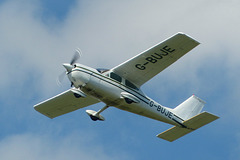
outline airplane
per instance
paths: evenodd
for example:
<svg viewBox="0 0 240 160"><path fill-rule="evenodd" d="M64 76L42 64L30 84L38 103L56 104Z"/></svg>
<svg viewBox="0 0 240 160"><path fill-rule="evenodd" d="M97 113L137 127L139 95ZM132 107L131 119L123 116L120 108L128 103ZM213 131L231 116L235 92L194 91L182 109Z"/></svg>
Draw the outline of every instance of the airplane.
<svg viewBox="0 0 240 160"><path fill-rule="evenodd" d="M146 50L132 58L111 69L96 69L77 63L75 63L79 57L80 50L76 50L76 54L71 62L62 64L66 70L66 74L73 87L64 92L38 104L34 105L34 109L44 115L52 119L61 115L101 102L102 102L106 105L98 111L90 110L86 110L86 112L93 121L103 121L106 119L100 114L102 112L111 106L146 117L173 125L173 127L157 135L158 137L171 142L207 124L219 118L219 117L206 111L201 112L205 103L203 100L194 95L189 98L176 107L172 108L166 107L158 103L144 94L141 88L142 85L159 73L165 69L198 45L201 44L188 35L180 32L167 39Z"/></svg>

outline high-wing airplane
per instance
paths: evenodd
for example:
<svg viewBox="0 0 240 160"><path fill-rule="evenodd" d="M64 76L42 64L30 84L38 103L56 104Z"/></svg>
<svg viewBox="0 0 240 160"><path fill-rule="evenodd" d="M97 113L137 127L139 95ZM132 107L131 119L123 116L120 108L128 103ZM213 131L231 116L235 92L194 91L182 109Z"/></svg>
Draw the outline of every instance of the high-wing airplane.
<svg viewBox="0 0 240 160"><path fill-rule="evenodd" d="M110 106L111 106L143 116L170 124L174 126L168 130L156 136L171 142L207 124L219 118L220 117L207 112L201 112L205 102L196 96L194 95L189 98L175 108L169 108L162 105L153 100L144 94L140 89L143 84L176 61L199 44L200 43L184 33L178 33L141 53L119 65L111 69L95 69L81 64L75 63L78 56L75 56L71 63L65 63L62 65L66 68L66 73L73 87L70 89L58 95L40 103L34 106L35 110L50 118L53 118L99 102L105 103L104 107L98 111L86 110L86 112L94 122L95 121L99 120L102 121L106 119L99 113L101 113Z"/></svg>

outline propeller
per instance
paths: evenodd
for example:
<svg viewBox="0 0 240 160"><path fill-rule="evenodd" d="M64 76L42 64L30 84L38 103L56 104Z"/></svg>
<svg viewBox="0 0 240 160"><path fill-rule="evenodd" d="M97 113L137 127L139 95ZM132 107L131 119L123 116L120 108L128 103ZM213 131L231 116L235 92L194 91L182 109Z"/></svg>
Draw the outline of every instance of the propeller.
<svg viewBox="0 0 240 160"><path fill-rule="evenodd" d="M62 65L66 68L67 72L65 71L59 75L56 81L57 81L58 86L62 86L62 81L63 81L65 76L70 70L70 68L73 68L73 64L77 62L78 60L82 55L82 50L81 52L80 48L77 48L75 51L75 52L69 64L65 63Z"/></svg>

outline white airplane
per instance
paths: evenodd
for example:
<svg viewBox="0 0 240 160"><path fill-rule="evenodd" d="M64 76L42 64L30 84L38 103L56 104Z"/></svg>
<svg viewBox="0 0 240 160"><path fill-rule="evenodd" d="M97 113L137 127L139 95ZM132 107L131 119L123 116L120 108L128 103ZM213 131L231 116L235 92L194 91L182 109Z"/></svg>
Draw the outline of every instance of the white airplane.
<svg viewBox="0 0 240 160"><path fill-rule="evenodd" d="M86 112L93 121L100 120L102 121L106 119L100 114L110 106L113 106L119 109L131 112L143 116L170 124L174 126L168 130L156 136L171 142L207 124L219 118L219 117L210 113L201 111L205 103L204 101L194 95L189 98L174 109L166 107L158 103L147 96L141 91L140 87L146 82L163 70L169 66L195 47L200 44L200 43L184 33L177 33L177 34L141 53L119 65L109 70L107 69L95 69L81 64L75 63L79 56L75 56L70 64L65 63L62 65L66 68L66 73L71 83L74 87L58 95L40 103L34 106L35 110L50 118L53 118L99 102L104 102L105 106L101 109L97 111L90 110L86 110Z"/></svg>

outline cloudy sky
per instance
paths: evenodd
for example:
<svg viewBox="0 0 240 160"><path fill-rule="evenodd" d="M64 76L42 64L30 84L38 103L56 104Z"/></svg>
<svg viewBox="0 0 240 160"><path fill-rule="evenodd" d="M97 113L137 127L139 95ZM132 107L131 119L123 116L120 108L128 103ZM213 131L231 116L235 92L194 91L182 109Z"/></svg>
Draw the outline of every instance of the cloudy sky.
<svg viewBox="0 0 240 160"><path fill-rule="evenodd" d="M240 147L240 80L239 76L240 64L240 50L239 46L240 38L240 2L236 0L181 0L177 1L167 0L152 1L136 0L128 1L66 0L0 0L0 72L1 76L0 87L0 159L17 160L32 159L36 160L95 159L105 160L116 159L155 159L223 159L240 159L239 151ZM64 91L69 88L69 83L66 78L60 88L56 83L56 79L64 70L62 63L69 62L76 47L80 47L83 53L80 63L93 67L111 68L134 56L140 52L178 32L184 32L198 40L201 44L181 59L148 82L141 88L149 96L163 105L173 108L193 94L197 95L207 102L204 109L221 117L220 119L172 143L156 138L157 134L171 127L170 125L126 112L113 108L104 111L105 122L92 122L83 109L54 119L50 119L40 114L33 109L33 105ZM105 105L100 103L86 108L98 110Z"/></svg>

